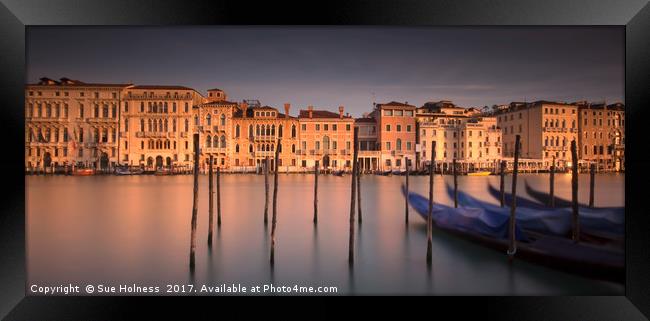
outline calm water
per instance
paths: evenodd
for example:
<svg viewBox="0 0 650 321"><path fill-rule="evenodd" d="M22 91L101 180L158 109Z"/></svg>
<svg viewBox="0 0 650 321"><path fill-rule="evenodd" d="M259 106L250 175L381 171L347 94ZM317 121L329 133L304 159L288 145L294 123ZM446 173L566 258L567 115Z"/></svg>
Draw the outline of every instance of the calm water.
<svg viewBox="0 0 650 321"><path fill-rule="evenodd" d="M404 177L362 176L363 225L356 228L356 259L354 271L350 271L347 264L349 225L350 177L319 176L319 221L316 229L313 224L313 175L281 174L279 178L278 217L275 269L269 268L270 228L263 225L264 177L255 175L222 175L222 227L216 231L212 251L207 247L208 203L207 176L201 175L195 275L191 278L188 268L192 198L192 176L170 176L26 177L28 284L50 285L73 284L136 284L146 286L172 284L204 284L215 285L237 283L247 286L273 283L277 285L338 286L338 294L388 294L493 295L623 294L623 285L586 279L517 260L510 266L505 254L435 231L433 235L433 269L428 273L426 266L426 223L412 208L409 226L404 223L404 200L399 189ZM596 206L624 206L624 175L605 174L597 176ZM486 191L487 183L498 187L499 177L459 177L460 189L488 202L497 203ZM541 174L520 175L518 195L525 195L524 180L539 189L547 191L548 176ZM451 176L435 176L435 201L453 205L444 190L444 183L452 184ZM560 173L556 178L556 195L570 200L570 175ZM428 176L411 177L411 189L428 196ZM588 201L588 175L580 176L580 201Z"/></svg>

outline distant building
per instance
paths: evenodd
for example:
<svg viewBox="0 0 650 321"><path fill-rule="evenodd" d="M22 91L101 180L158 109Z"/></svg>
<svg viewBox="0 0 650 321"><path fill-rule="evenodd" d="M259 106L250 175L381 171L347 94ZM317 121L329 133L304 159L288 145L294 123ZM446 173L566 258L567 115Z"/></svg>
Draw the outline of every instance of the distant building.
<svg viewBox="0 0 650 321"><path fill-rule="evenodd" d="M407 158L411 161L415 160L416 142L416 130L415 113L416 107L407 103L393 102L383 104L377 104L374 111L370 115L377 120L379 131L378 142L380 146L380 170L405 170L405 166L404 159Z"/></svg>
<svg viewBox="0 0 650 321"><path fill-rule="evenodd" d="M318 160L319 167L325 169L343 169L350 170L352 166L354 131L354 119L350 116L344 114L344 107L340 106L337 113L332 112L325 110L316 110L312 106L308 106L307 110L300 110L298 120L300 127L300 151L301 161L300 168L305 169L313 168Z"/></svg>
<svg viewBox="0 0 650 321"><path fill-rule="evenodd" d="M375 171L380 169L381 161L381 147L378 141L379 132L378 131L378 124L376 119L366 114L365 117L355 119L355 127L358 128L359 150L358 160L359 160L361 171Z"/></svg>
<svg viewBox="0 0 650 321"><path fill-rule="evenodd" d="M607 105L603 103L592 104L584 102L577 102L578 110L579 135L578 139L580 148L579 157L588 163L596 163L598 170L613 171L617 171L624 170L625 158L624 159L625 143L625 112L623 103L618 103Z"/></svg>
<svg viewBox="0 0 650 321"><path fill-rule="evenodd" d="M503 141L503 157L514 157L515 136L520 135L521 148L520 153L520 158L542 160L543 166L549 167L554 156L556 160L556 166L563 167L570 165L571 159L571 141L576 140L578 135L578 126L577 105L560 102L537 101L532 103L525 103L513 102L508 109L503 110L496 114L498 127L502 129Z"/></svg>
<svg viewBox="0 0 650 321"><path fill-rule="evenodd" d="M437 167L444 171L450 171L454 158L464 170L468 171L480 169L494 169L497 163L501 158L501 132L496 123L496 117L481 116L479 110L458 107L448 101L443 101L434 103L427 103L422 107L418 109L416 114L418 125L418 141L419 145L418 158L421 166L429 165L431 154L431 143L436 141L435 158Z"/></svg>

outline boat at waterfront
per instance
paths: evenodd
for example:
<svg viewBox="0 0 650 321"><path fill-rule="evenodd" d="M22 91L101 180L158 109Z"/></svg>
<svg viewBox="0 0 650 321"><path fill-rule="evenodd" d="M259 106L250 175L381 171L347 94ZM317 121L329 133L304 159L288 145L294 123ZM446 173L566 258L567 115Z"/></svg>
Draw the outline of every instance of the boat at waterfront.
<svg viewBox="0 0 650 321"><path fill-rule="evenodd" d="M158 176L171 175L172 173L170 169L163 168L159 168L155 171L154 175Z"/></svg>
<svg viewBox="0 0 650 321"><path fill-rule="evenodd" d="M540 233L524 228L522 223L516 220L515 229L515 236L517 243L515 257L528 261L571 273L587 277L618 282L624 282L625 273L624 268L624 253L622 248L600 245L584 242L575 242L568 238ZM482 208L472 207L453 208L445 205L434 203L432 211L432 219L436 228L440 230L459 237L505 253L509 248L509 216L502 213L489 211ZM428 216L428 199L416 193L411 192L407 194L403 185L402 191L418 214L426 220Z"/></svg>
<svg viewBox="0 0 650 321"><path fill-rule="evenodd" d="M332 174L336 176L344 176L346 174L344 170L335 170L337 171L332 171Z"/></svg>
<svg viewBox="0 0 650 321"><path fill-rule="evenodd" d="M84 168L82 169L75 169L73 173L73 175L78 176L90 176L95 174L95 170L90 168Z"/></svg>
<svg viewBox="0 0 650 321"><path fill-rule="evenodd" d="M118 175L133 175L133 174L129 169L128 167L118 167L117 169L116 167L115 174Z"/></svg>
<svg viewBox="0 0 650 321"><path fill-rule="evenodd" d="M491 172L487 171L478 171L474 172L471 172L467 173L467 176L487 176L491 175Z"/></svg>

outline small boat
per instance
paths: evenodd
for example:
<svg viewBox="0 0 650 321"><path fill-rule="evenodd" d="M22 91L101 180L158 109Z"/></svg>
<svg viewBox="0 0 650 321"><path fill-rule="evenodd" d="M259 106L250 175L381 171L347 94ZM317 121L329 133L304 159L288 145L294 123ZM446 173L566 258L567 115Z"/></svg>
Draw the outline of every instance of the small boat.
<svg viewBox="0 0 650 321"><path fill-rule="evenodd" d="M582 276L622 283L625 279L625 273L624 264L625 258L623 250L606 246L582 242L577 243L569 238L538 233L522 228L521 224L515 223L515 236L517 243L514 256L521 259ZM460 208L454 208L440 204L434 203L431 217L437 229L459 237L499 251L505 254L509 248L509 217L479 208L466 207ZM411 192L407 194L403 185L402 191L418 214L426 220L428 216L428 199L416 193Z"/></svg>
<svg viewBox="0 0 650 321"><path fill-rule="evenodd" d="M78 176L90 176L95 174L95 169L85 168L83 169L75 169L73 173L73 175Z"/></svg>
<svg viewBox="0 0 650 321"><path fill-rule="evenodd" d="M118 175L133 175L133 174L129 169L128 167L118 167L117 169L116 167L115 174Z"/></svg>
<svg viewBox="0 0 650 321"><path fill-rule="evenodd" d="M159 168L155 171L155 175L157 176L170 175L171 173L172 172L168 169L163 168Z"/></svg>
<svg viewBox="0 0 650 321"><path fill-rule="evenodd" d="M487 176L491 175L491 172L487 171L478 171L474 172L471 172L467 173L467 176Z"/></svg>
<svg viewBox="0 0 650 321"><path fill-rule="evenodd" d="M332 171L332 174L336 176L343 176L345 175L345 171L343 170L339 170L335 171Z"/></svg>
<svg viewBox="0 0 650 321"><path fill-rule="evenodd" d="M393 172L392 170L388 170L389 171L378 172L377 174L379 175L386 176L390 176L394 173Z"/></svg>

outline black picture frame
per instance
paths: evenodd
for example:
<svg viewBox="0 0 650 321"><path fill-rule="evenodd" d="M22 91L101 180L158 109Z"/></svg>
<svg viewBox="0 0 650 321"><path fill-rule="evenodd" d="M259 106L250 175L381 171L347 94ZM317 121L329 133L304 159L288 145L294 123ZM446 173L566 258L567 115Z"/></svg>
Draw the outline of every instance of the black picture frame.
<svg viewBox="0 0 650 321"><path fill-rule="evenodd" d="M298 3L214 1L55 0L2 0L0 8L0 97L3 106L0 130L5 153L0 158L4 189L0 196L0 316L6 316L6 320L111 319L151 318L155 314L174 316L167 303L174 299L189 303L201 302L216 307L203 314L199 308L183 310L179 317L190 319L190 312L209 317L218 311L220 317L241 316L225 298L187 298L69 297L26 297L24 144L20 138L24 136L25 29L31 25L197 25L220 24L261 25L341 25L534 26L573 26L614 25L625 26L625 93L627 133L625 201L626 213L626 272L625 297L439 297L408 306L410 300L402 298L400 306L407 306L402 312L420 308L455 318L472 315L488 319L534 320L646 320L650 315L650 216L645 210L646 184L650 176L644 165L650 164L650 153L645 147L644 118L649 114L650 40L650 7L647 0L626 1L562 0L542 1L506 0L486 1L474 0L433 2L424 0L398 1L307 1ZM303 302L284 302L284 304L313 308L317 317L345 313L334 306L342 303L339 298L317 302L300 298L292 298ZM246 298L251 306L264 307L259 309L243 309L239 313L265 313L279 300L267 298ZM387 308L396 304L382 297L382 303L371 303L365 312L379 312L378 305ZM135 308L127 313L124 308Z"/></svg>

